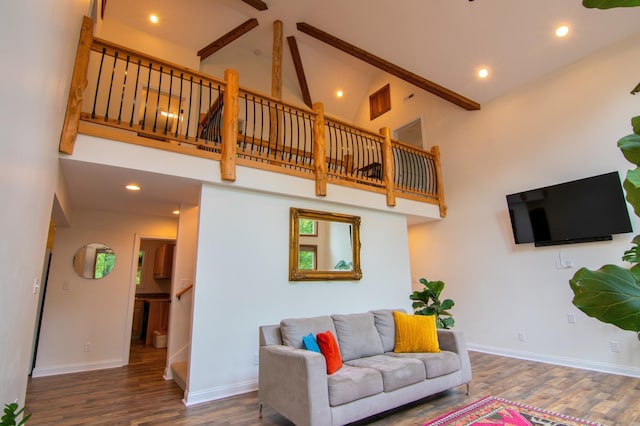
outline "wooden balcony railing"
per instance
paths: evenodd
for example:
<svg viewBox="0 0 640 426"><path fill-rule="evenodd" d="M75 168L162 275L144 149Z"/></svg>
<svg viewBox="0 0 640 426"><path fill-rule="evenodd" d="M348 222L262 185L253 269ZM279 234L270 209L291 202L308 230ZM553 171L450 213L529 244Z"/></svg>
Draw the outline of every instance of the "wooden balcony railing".
<svg viewBox="0 0 640 426"><path fill-rule="evenodd" d="M238 73L229 69L222 80L95 37L91 19L84 18L59 149L62 153L72 154L77 132L218 160L223 180L235 180L236 165L265 169L316 180L316 195L326 195L327 182L385 194L387 205L394 206L397 196L439 205L442 218L446 215L438 147L427 152L391 139L389 129L384 128L375 133L324 115L323 105L317 102L311 110L286 103L238 86Z"/></svg>

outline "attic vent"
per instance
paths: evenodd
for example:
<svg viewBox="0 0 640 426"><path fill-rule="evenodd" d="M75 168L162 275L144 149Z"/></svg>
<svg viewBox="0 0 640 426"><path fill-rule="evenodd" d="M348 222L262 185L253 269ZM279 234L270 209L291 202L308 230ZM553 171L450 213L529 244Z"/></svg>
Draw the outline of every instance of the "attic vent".
<svg viewBox="0 0 640 426"><path fill-rule="evenodd" d="M374 93L369 97L370 105L370 120L373 120L391 109L390 96L390 85L388 84L383 87Z"/></svg>

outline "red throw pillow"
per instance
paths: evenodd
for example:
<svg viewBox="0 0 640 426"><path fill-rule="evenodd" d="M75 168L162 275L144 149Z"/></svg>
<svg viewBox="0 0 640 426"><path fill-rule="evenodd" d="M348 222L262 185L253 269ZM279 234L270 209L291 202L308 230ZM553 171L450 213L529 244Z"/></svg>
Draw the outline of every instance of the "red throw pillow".
<svg viewBox="0 0 640 426"><path fill-rule="evenodd" d="M324 356L326 361L327 371L328 374L332 374L340 369L343 365L340 352L336 341L331 331L325 331L327 332L317 334L316 339L321 352Z"/></svg>

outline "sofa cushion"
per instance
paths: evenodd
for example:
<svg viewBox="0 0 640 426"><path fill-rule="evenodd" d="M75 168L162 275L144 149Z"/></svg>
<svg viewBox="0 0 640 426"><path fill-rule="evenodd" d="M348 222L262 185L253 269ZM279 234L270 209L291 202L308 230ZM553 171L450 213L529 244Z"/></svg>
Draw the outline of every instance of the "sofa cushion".
<svg viewBox="0 0 640 426"><path fill-rule="evenodd" d="M423 362L415 358L403 357L396 357L385 355L376 355L374 356L357 359L346 362L345 364L354 367L369 368L377 370L381 373L382 377L384 391L388 392L425 380L426 376L425 368Z"/></svg>
<svg viewBox="0 0 640 426"><path fill-rule="evenodd" d="M315 335L320 332L331 331L335 336L335 329L331 317L327 316L318 316L320 317L304 318L295 318L285 319L280 322L280 330L282 337L283 344L289 346L300 349L303 348L302 341L302 337L311 333Z"/></svg>
<svg viewBox="0 0 640 426"><path fill-rule="evenodd" d="M347 361L358 358L381 354L384 352L374 321L374 315L370 312L365 313L342 315L332 315L332 316L343 361Z"/></svg>
<svg viewBox="0 0 640 426"><path fill-rule="evenodd" d="M461 369L461 363L459 355L457 353L448 351L442 351L438 353L389 353L385 355L401 358L409 358L421 360L425 367L427 380L437 377L452 373Z"/></svg>
<svg viewBox="0 0 640 426"><path fill-rule="evenodd" d="M437 335L437 330L435 324L435 316L411 315L402 312L394 311L393 313L396 331L394 352L440 352Z"/></svg>
<svg viewBox="0 0 640 426"><path fill-rule="evenodd" d="M312 332L307 335L302 337L303 344L303 348L312 351L320 353L321 351L318 345L315 337Z"/></svg>
<svg viewBox="0 0 640 426"><path fill-rule="evenodd" d="M328 377L329 405L336 406L351 402L355 400L383 392L383 382L381 373L375 369L354 367L345 365L340 370Z"/></svg>
<svg viewBox="0 0 640 426"><path fill-rule="evenodd" d="M374 316L374 323L380 337L384 352L388 352L393 351L395 344L395 322L393 316L393 311L406 312L401 309L390 310L392 309L382 309L380 310L375 310L371 311Z"/></svg>
<svg viewBox="0 0 640 426"><path fill-rule="evenodd" d="M320 351L325 358L327 371L327 374L331 375L337 371L342 367L343 363L337 343L333 334L329 330L323 333L318 333L316 337Z"/></svg>

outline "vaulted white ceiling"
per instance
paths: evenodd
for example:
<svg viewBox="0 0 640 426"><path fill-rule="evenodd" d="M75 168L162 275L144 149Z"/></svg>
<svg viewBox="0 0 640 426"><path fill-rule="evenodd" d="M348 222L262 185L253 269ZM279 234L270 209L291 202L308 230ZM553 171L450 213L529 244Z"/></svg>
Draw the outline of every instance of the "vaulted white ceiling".
<svg viewBox="0 0 640 426"><path fill-rule="evenodd" d="M512 89L564 66L615 42L640 32L640 8L623 8L604 11L584 8L579 0L367 0L264 0L269 10L259 11L240 0L108 0L105 16L183 46L196 52L250 18L256 18L260 25L205 60L209 63L223 63L231 57L255 57L258 51L263 62L270 63L274 20L283 21L285 37L296 36L313 100L325 103L325 110L350 120L370 93L370 80L381 71L296 30L296 23L305 22L399 66L482 104ZM295 93L299 93L292 61L285 41L284 68L285 81ZM561 41L554 36L554 28L562 22L571 27L570 35ZM492 73L489 79L481 81L475 77L476 67L488 66ZM160 24L152 26L147 19L152 11L160 16ZM337 87L345 90L345 97L339 102L333 97Z"/></svg>

